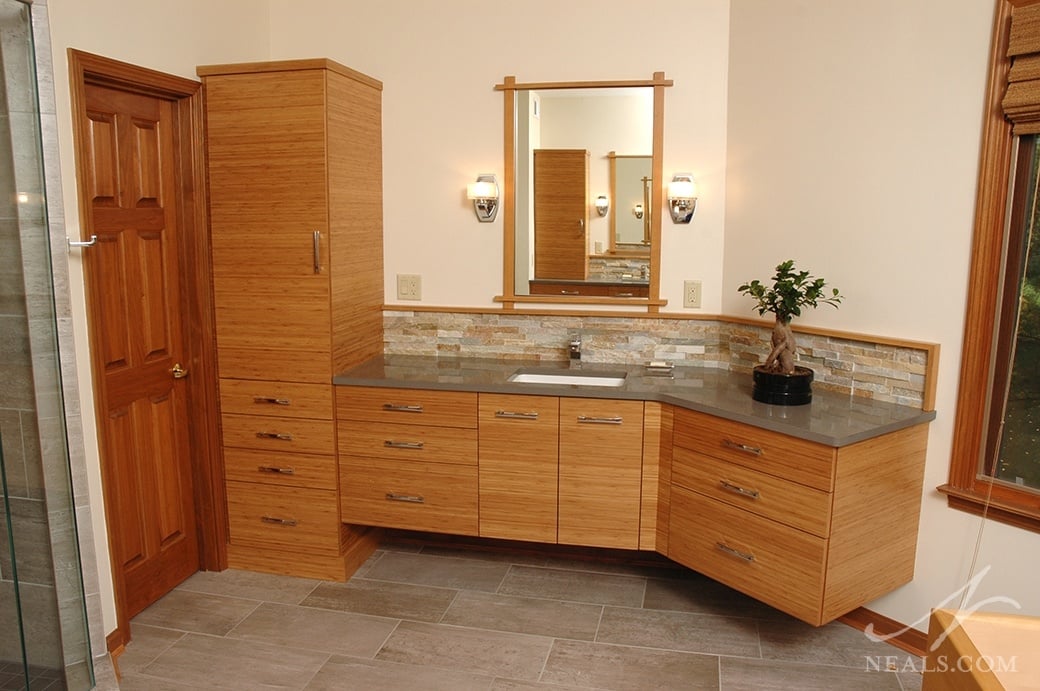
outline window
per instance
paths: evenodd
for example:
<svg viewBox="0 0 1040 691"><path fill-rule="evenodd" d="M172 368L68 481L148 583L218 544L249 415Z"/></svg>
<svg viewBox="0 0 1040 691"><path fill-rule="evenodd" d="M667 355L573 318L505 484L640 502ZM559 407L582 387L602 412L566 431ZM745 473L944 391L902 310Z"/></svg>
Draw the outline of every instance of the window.
<svg viewBox="0 0 1040 691"><path fill-rule="evenodd" d="M938 488L947 495L951 506L1040 532L1040 225L1040 211L1037 204L1040 151L1040 0L998 0L982 157L977 200L969 294L949 483Z"/></svg>

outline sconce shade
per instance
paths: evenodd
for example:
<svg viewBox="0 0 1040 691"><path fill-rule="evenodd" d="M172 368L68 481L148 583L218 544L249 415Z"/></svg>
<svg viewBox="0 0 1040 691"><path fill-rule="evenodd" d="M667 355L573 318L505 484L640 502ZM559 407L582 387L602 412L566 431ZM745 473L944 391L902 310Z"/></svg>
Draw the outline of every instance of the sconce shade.
<svg viewBox="0 0 1040 691"><path fill-rule="evenodd" d="M642 204L635 204L633 208L633 212L634 216L638 219L642 219L644 214L644 208Z"/></svg>
<svg viewBox="0 0 1040 691"><path fill-rule="evenodd" d="M691 174L686 173L674 174L672 181L667 186L667 197L670 214L674 224L689 224L695 214L697 204L696 187Z"/></svg>
<svg viewBox="0 0 1040 691"><path fill-rule="evenodd" d="M599 195L595 201L595 207L599 216L604 216L608 213L609 207L609 202L608 198L604 195Z"/></svg>
<svg viewBox="0 0 1040 691"><path fill-rule="evenodd" d="M480 174L476 181L467 185L467 198L473 201L475 214L480 222L491 222L495 220L498 211L499 189L496 177L492 174Z"/></svg>

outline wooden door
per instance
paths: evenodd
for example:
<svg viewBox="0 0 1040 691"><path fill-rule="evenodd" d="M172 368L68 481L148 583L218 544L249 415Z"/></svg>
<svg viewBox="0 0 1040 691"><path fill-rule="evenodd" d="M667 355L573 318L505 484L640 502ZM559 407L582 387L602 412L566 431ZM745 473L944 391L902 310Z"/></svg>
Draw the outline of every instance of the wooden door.
<svg viewBox="0 0 1040 691"><path fill-rule="evenodd" d="M97 244L84 250L88 296L88 311L107 518L121 624L199 569L186 387L187 363L180 306L177 194L174 107L172 101L86 83L79 131L80 193L86 230L97 237Z"/></svg>
<svg viewBox="0 0 1040 691"><path fill-rule="evenodd" d="M588 275L588 177L589 155L585 150L540 149L534 151L534 271L536 279L559 279L586 280Z"/></svg>

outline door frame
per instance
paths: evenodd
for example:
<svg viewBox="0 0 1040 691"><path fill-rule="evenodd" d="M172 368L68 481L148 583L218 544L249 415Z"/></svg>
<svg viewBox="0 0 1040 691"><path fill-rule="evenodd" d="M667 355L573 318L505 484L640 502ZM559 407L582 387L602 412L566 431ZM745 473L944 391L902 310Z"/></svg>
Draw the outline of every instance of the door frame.
<svg viewBox="0 0 1040 691"><path fill-rule="evenodd" d="M181 293L179 308L183 319L184 354L191 376L187 378L188 436L201 570L222 570L227 568L227 515L220 443L214 312L211 285L210 237L206 188L203 91L199 82L70 48L68 54L77 186L81 233L86 233L88 203L86 184L89 171L81 153L88 136L85 125L85 85L93 84L172 101L175 115L177 210L179 227L177 247ZM129 620L125 612L122 577L112 561L112 572L118 628L106 637L110 652L130 641ZM117 521L106 520L110 558L118 529ZM96 381L99 376L100 354L92 353L91 366ZM95 410L100 410L97 387L93 387ZM108 488L103 488L108 507ZM104 455L102 444L98 453Z"/></svg>

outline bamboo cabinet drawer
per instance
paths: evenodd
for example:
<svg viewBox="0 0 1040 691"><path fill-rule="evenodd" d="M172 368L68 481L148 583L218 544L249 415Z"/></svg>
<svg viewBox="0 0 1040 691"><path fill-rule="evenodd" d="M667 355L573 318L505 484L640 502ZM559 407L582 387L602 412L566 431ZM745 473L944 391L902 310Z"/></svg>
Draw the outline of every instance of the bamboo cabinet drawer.
<svg viewBox="0 0 1040 691"><path fill-rule="evenodd" d="M559 430L559 397L494 394L481 394L479 398L479 470L480 536L487 537L555 543L557 539Z"/></svg>
<svg viewBox="0 0 1040 691"><path fill-rule="evenodd" d="M826 540L747 512L680 487L673 487L668 557L682 564L814 625L822 625L822 608L826 551Z"/></svg>
<svg viewBox="0 0 1040 691"><path fill-rule="evenodd" d="M222 426L224 446L270 451L322 454L333 455L335 451L334 423L330 420L316 420L296 418L283 418L230 414L224 413L222 417Z"/></svg>
<svg viewBox="0 0 1040 691"><path fill-rule="evenodd" d="M337 490L336 457L331 455L321 455L264 451L227 447L224 451L225 478L232 481L253 482L274 486L293 486L332 490Z"/></svg>
<svg viewBox="0 0 1040 691"><path fill-rule="evenodd" d="M477 425L477 394L464 392L368 387L338 387L336 398L338 420L463 428L475 429Z"/></svg>
<svg viewBox="0 0 1040 691"><path fill-rule="evenodd" d="M835 449L809 441L693 411L680 409L675 414L674 445L809 486L826 492L833 490Z"/></svg>
<svg viewBox="0 0 1040 691"><path fill-rule="evenodd" d="M239 546L267 546L298 551L312 550L333 554L339 552L341 531L335 491L284 487L269 487L252 483L227 481L227 499L230 543Z"/></svg>
<svg viewBox="0 0 1040 691"><path fill-rule="evenodd" d="M639 544L643 438L643 402L605 399L561 398L560 405L559 509L558 543L567 544L637 549Z"/></svg>
<svg viewBox="0 0 1040 691"><path fill-rule="evenodd" d="M292 417L331 420L333 415L333 391L331 385L294 383L290 382L220 379L220 407L223 413L280 417Z"/></svg>
<svg viewBox="0 0 1040 691"><path fill-rule="evenodd" d="M831 520L831 494L714 458L679 447L674 450L672 465L672 482L676 484L731 505L822 537L828 537Z"/></svg>
<svg viewBox="0 0 1040 691"><path fill-rule="evenodd" d="M343 521L349 523L463 535L477 535L477 470L475 466L399 461L370 458L340 457L340 495Z"/></svg>
<svg viewBox="0 0 1040 691"><path fill-rule="evenodd" d="M466 429L383 423L360 423L352 421L342 421L339 426L339 449L341 454L353 456L368 456L393 460L435 462L477 465L477 434L475 429Z"/></svg>

